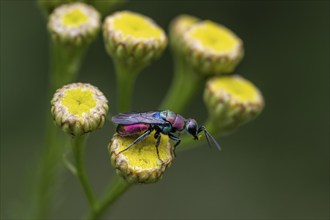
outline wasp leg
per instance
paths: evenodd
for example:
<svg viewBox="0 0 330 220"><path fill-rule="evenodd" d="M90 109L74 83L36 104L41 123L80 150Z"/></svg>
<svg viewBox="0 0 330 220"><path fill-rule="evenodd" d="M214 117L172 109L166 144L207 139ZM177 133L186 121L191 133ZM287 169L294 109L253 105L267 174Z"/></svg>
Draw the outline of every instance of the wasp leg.
<svg viewBox="0 0 330 220"><path fill-rule="evenodd" d="M180 143L181 142L180 138L177 137L172 134L168 134L169 138L172 140L176 141L176 143L174 145L174 151L173 152L175 157L176 157L176 153L175 152L176 148Z"/></svg>
<svg viewBox="0 0 330 220"><path fill-rule="evenodd" d="M156 143L155 147L156 146L157 155L159 160L163 163L165 162L160 158L159 151L159 149L158 148L160 143L161 137L160 133L161 132L157 131L154 136L154 138L158 139L157 140Z"/></svg>
<svg viewBox="0 0 330 220"><path fill-rule="evenodd" d="M148 130L140 136L133 142L127 147L123 150L122 150L117 154L119 154L127 150L133 146L133 145L138 143L145 139L151 132L150 128L149 130Z"/></svg>

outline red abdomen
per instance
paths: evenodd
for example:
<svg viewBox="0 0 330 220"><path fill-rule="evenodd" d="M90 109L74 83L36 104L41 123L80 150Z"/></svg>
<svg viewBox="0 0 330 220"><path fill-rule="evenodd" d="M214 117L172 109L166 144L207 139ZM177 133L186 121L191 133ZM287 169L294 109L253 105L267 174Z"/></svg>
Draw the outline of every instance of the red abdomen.
<svg viewBox="0 0 330 220"><path fill-rule="evenodd" d="M138 134L149 129L150 127L150 125L149 124L145 124L141 123L141 124L121 125L118 125L117 129L117 133L121 136L129 136L133 135Z"/></svg>

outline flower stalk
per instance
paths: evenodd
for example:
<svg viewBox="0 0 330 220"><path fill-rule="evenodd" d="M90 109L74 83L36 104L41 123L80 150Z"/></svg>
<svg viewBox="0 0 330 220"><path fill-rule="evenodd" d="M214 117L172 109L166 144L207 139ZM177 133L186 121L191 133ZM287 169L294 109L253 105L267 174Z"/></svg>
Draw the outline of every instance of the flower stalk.
<svg viewBox="0 0 330 220"><path fill-rule="evenodd" d="M117 80L117 84L118 104L118 111L121 112L126 112L130 110L131 109L134 86L136 78L140 70L139 68L127 66L125 63L118 61L114 63Z"/></svg>
<svg viewBox="0 0 330 220"><path fill-rule="evenodd" d="M172 82L170 87L159 108L160 109L170 109L175 112L182 113L186 109L196 93L203 84L204 78L199 75L191 66L187 61L183 46L183 34L195 23L200 19L187 15L180 15L172 21L169 28L170 40L170 46L173 58L174 70Z"/></svg>
<svg viewBox="0 0 330 220"><path fill-rule="evenodd" d="M95 197L90 184L88 180L87 172L86 172L84 164L84 148L87 135L81 135L83 136L72 137L71 142L72 150L74 158L76 171L76 175L79 180L85 194L90 207L91 212L94 213L96 212L96 204Z"/></svg>
<svg viewBox="0 0 330 220"><path fill-rule="evenodd" d="M198 92L202 87L205 81L204 77L198 74L188 65L183 57L179 55L175 56L174 62L174 70L173 79L170 87L166 95L159 108L160 109L170 109L175 112L179 113L183 113L187 107L188 107L192 100Z"/></svg>
<svg viewBox="0 0 330 220"><path fill-rule="evenodd" d="M51 58L50 83L51 87L51 91L54 92L58 88L62 86L67 83L71 82L75 80L77 76L83 59L87 50L88 46L86 45L78 47L70 45L65 45L65 46L58 42L52 41L50 46L51 54L50 53Z"/></svg>

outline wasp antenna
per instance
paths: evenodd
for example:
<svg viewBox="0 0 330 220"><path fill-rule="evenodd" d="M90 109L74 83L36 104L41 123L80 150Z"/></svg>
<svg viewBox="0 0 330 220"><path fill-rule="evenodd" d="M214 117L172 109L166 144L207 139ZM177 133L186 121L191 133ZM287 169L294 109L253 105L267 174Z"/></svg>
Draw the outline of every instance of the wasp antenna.
<svg viewBox="0 0 330 220"><path fill-rule="evenodd" d="M205 128L203 131L204 131L206 139L208 143L209 148L211 148L211 145L210 140L207 133L205 132Z"/></svg>
<svg viewBox="0 0 330 220"><path fill-rule="evenodd" d="M203 126L198 130L203 131L204 131L207 141L209 145L210 146L211 146L210 144L210 140L215 144L219 151L220 150L221 152L221 148L219 144L212 135L208 132L204 126Z"/></svg>

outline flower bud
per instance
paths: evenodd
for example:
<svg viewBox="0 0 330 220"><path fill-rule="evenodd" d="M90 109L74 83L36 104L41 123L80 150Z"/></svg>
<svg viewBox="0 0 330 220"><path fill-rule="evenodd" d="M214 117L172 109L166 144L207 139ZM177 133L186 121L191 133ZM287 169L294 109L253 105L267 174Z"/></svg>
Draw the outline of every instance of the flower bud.
<svg viewBox="0 0 330 220"><path fill-rule="evenodd" d="M207 20L193 24L183 35L183 42L185 49L185 53L189 62L190 62L197 71L207 75L222 74L232 72L243 56L243 47L242 40L235 35L232 31L225 27L216 23Z"/></svg>
<svg viewBox="0 0 330 220"><path fill-rule="evenodd" d="M167 167L171 166L171 163L174 158L173 152L173 148L170 143L169 139L167 135L161 135L161 139L160 143L158 147L159 153L159 158L157 154L156 144L156 140L154 137L154 133L152 133L142 141L130 147L128 150L124 151L138 136L127 136L123 137L117 134L114 135L111 141L108 146L112 164L116 169L117 174L123 177L127 182L132 183L152 183L158 181L163 175Z"/></svg>
<svg viewBox="0 0 330 220"><path fill-rule="evenodd" d="M175 51L181 51L183 50L182 45L182 37L183 35L191 26L199 21L199 19L195 17L188 15L184 15L184 14L175 18L171 23L169 29L169 31L171 46Z"/></svg>
<svg viewBox="0 0 330 220"><path fill-rule="evenodd" d="M166 36L163 30L149 18L140 14L127 11L120 12L117 12L112 15L107 17L104 22L103 31L107 52L116 60L125 63L130 66L139 66L143 67L160 56L164 50L167 44Z"/></svg>
<svg viewBox="0 0 330 220"><path fill-rule="evenodd" d="M255 118L262 110L264 106L264 100L258 88L249 81L238 75L234 75L230 76L221 76L212 78L208 80L204 93L204 100L209 112L210 119L213 125L221 132L226 133Z"/></svg>
<svg viewBox="0 0 330 220"><path fill-rule="evenodd" d="M100 15L93 7L83 3L78 2L62 5L56 8L50 16L48 24L48 29L52 37L55 42L72 44L75 45L86 45L90 43L97 35L98 31L100 27Z"/></svg>
<svg viewBox="0 0 330 220"><path fill-rule="evenodd" d="M77 83L73 83L64 86L56 91L51 102L51 112L55 122L66 133L75 136L79 136L93 131L103 126L108 109L107 100L103 94L98 88L93 86L89 84Z"/></svg>

